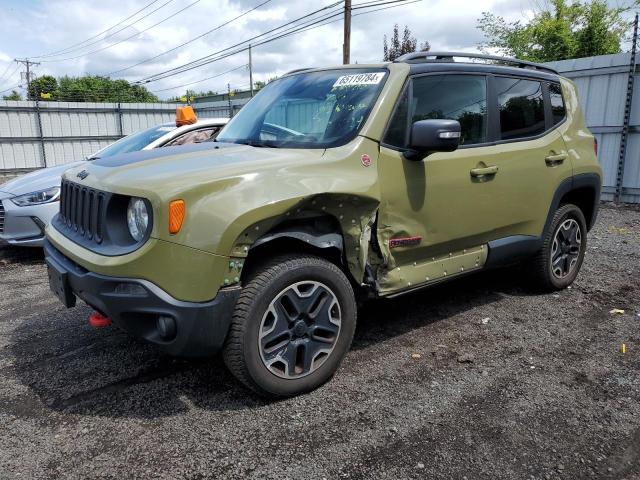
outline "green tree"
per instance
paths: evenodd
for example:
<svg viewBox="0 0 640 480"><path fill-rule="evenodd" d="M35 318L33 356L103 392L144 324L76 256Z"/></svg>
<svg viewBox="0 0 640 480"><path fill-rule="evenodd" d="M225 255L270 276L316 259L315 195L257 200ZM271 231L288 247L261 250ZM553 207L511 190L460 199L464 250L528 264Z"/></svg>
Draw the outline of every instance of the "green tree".
<svg viewBox="0 0 640 480"><path fill-rule="evenodd" d="M3 100L7 100L18 101L22 100L22 96L21 95L18 91L14 90L12 90L12 92L10 94L6 95L3 96Z"/></svg>
<svg viewBox="0 0 640 480"><path fill-rule="evenodd" d="M400 39L399 25L395 23L390 42L385 34L383 41L383 61L392 61L401 56L407 53L416 52L418 43L417 40L413 35L409 28L405 25L402 36ZM424 42L421 47L421 51L427 51L431 48L428 42Z"/></svg>
<svg viewBox="0 0 640 480"><path fill-rule="evenodd" d="M144 87L139 85L133 85L125 80L114 80L107 77L95 76L73 77L64 76L60 78L57 99L64 101L89 102L133 102L140 103L157 102L158 98Z"/></svg>
<svg viewBox="0 0 640 480"><path fill-rule="evenodd" d="M625 5L610 8L605 0L588 0L569 3L565 0L551 0L550 7L536 10L530 22L524 23L520 21L507 22L504 18L485 11L478 21L478 28L484 33L486 40L479 45L481 49L494 48L502 54L537 62L543 62L599 55L620 53L622 44L631 29L631 21L625 18L625 13L640 4L640 0L632 0Z"/></svg>
<svg viewBox="0 0 640 480"><path fill-rule="evenodd" d="M193 98L213 96L218 95L217 91L210 90L206 91L197 91L187 89L184 95L179 95L171 97L166 100L168 102L172 102L176 103L183 102L187 99Z"/></svg>
<svg viewBox="0 0 640 480"><path fill-rule="evenodd" d="M28 100L42 99L41 94L49 94L51 95L50 99L55 99L58 89L58 83L55 77L48 75L43 75L31 81L28 92Z"/></svg>

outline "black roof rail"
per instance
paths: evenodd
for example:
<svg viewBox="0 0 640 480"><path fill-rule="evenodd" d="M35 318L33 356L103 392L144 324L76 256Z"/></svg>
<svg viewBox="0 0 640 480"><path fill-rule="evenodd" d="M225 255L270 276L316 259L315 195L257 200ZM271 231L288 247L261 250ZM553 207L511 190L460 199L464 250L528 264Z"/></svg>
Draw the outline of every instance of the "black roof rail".
<svg viewBox="0 0 640 480"><path fill-rule="evenodd" d="M414 52L406 54L394 60L395 63L449 62L454 62L454 57L473 59L491 60L492 61L516 66L520 68L528 68L558 74L556 70L548 66L532 62L521 60L515 58L475 53L457 52L436 52L426 51L424 52Z"/></svg>

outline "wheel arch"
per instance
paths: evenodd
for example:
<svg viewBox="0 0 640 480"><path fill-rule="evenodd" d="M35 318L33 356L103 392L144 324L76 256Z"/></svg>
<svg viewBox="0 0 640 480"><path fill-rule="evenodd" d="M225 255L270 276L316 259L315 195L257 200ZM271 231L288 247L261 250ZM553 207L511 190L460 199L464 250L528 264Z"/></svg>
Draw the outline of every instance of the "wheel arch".
<svg viewBox="0 0 640 480"><path fill-rule="evenodd" d="M263 261L275 255L286 252L309 253L322 257L334 263L343 270L354 284L362 285L364 278L372 229L376 218L379 203L377 199L364 196L340 194L321 194L307 197L300 200L277 215L270 218L252 222L237 236L232 248L230 256L235 263L239 282L243 279ZM252 211L252 218L259 218L262 216Z"/></svg>
<svg viewBox="0 0 640 480"><path fill-rule="evenodd" d="M543 235L548 231L552 222L555 211L562 205L571 203L576 205L584 214L587 225L587 230L591 229L595 223L597 216L600 198L601 184L601 178L599 174L593 173L585 173L566 178L557 188L551 203L545 224Z"/></svg>
<svg viewBox="0 0 640 480"><path fill-rule="evenodd" d="M344 248L344 237L336 218L328 215L303 219L298 219L277 225L254 242L248 250L243 270L240 278L244 282L249 277L264 263L269 259L282 254L299 253L306 253L321 257L348 271L345 267Z"/></svg>

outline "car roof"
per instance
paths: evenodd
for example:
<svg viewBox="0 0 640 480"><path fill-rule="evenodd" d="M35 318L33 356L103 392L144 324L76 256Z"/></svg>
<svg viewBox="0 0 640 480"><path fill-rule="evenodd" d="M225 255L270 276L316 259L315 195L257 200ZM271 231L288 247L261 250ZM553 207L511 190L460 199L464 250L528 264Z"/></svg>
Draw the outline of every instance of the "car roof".
<svg viewBox="0 0 640 480"><path fill-rule="evenodd" d="M477 63L455 62L424 62L422 63L410 63L410 74L413 75L431 73L441 73L445 72L456 73L485 73L499 75L505 75L523 77L559 82L559 74L525 68L514 67L503 65Z"/></svg>
<svg viewBox="0 0 640 480"><path fill-rule="evenodd" d="M337 66L329 68L301 68L287 73L286 75L333 69L352 68L386 68L392 63L409 65L411 75L435 72L476 73L487 73L500 75L521 76L558 82L560 76L558 72L549 66L510 57L498 56L478 53L458 52L413 52L402 56L391 62L374 64Z"/></svg>

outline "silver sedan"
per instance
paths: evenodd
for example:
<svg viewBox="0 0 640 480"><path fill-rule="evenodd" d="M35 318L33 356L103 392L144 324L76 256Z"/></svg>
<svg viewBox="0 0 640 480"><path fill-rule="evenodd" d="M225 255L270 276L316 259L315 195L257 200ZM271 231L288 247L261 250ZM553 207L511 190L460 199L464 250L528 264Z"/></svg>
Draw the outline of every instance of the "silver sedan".
<svg viewBox="0 0 640 480"><path fill-rule="evenodd" d="M83 163L83 161L38 170L12 180L0 186L0 244L36 247L42 246L44 238L44 229L59 209L59 201L61 177L66 170ZM228 120L223 118L216 119L202 119L193 124L178 127L170 123L157 126L129 135L106 147L87 159L87 161L130 152L168 146L174 146L212 140Z"/></svg>

